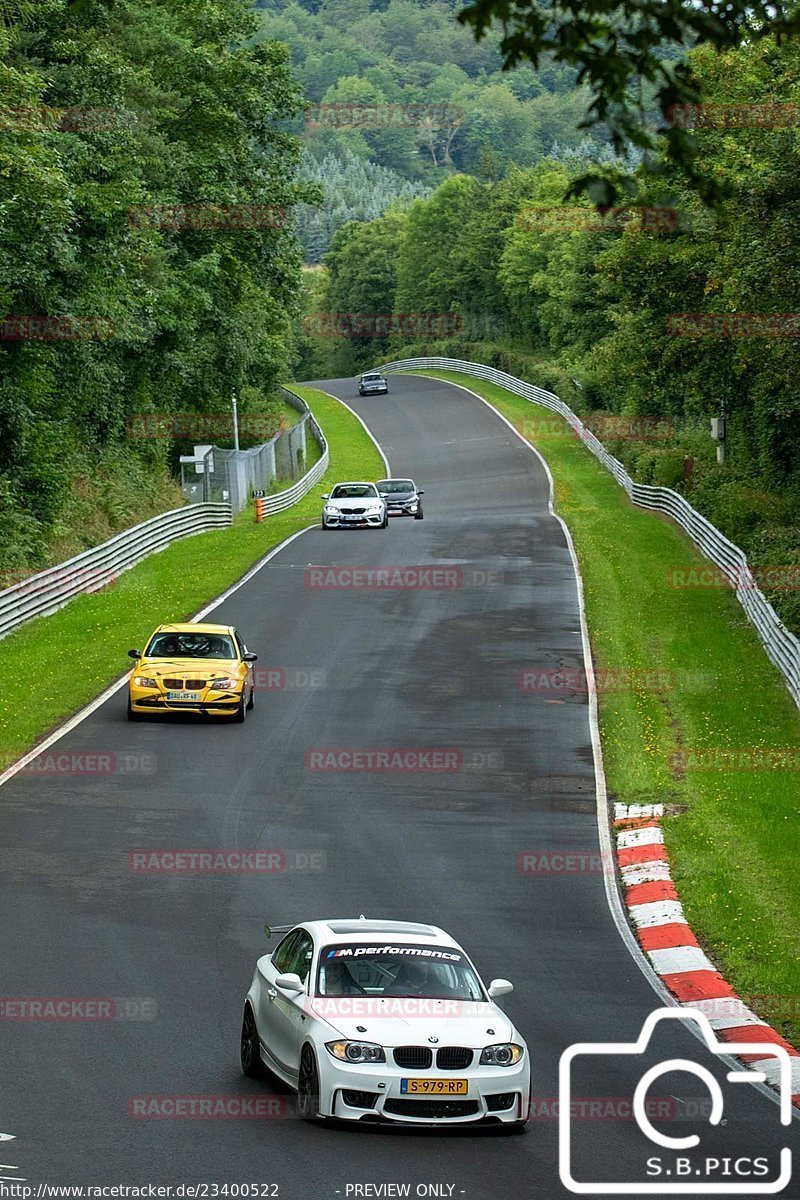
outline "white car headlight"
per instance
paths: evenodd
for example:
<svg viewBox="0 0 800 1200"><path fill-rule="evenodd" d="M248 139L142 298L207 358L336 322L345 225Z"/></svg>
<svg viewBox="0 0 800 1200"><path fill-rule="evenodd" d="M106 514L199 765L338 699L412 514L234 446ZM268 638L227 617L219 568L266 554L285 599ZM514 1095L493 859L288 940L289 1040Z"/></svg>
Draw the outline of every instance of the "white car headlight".
<svg viewBox="0 0 800 1200"><path fill-rule="evenodd" d="M386 1061L385 1054L382 1046L374 1043L344 1040L326 1043L326 1048L331 1055L341 1061L352 1063L374 1063Z"/></svg>
<svg viewBox="0 0 800 1200"><path fill-rule="evenodd" d="M326 504L323 511L329 515L338 515L338 509L334 506Z"/></svg>
<svg viewBox="0 0 800 1200"><path fill-rule="evenodd" d="M489 1065L503 1067L509 1067L517 1064L521 1059L524 1052L523 1047L512 1043L491 1045L483 1049L479 1061L481 1065Z"/></svg>
<svg viewBox="0 0 800 1200"><path fill-rule="evenodd" d="M374 515L380 513L382 505L378 504L374 504L366 509L366 515Z"/></svg>

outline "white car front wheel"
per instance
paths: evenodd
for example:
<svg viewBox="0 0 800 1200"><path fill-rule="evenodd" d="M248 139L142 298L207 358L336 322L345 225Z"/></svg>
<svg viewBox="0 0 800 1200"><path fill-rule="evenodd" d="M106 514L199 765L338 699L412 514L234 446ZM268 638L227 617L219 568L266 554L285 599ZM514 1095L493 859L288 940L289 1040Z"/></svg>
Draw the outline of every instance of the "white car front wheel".
<svg viewBox="0 0 800 1200"><path fill-rule="evenodd" d="M299 1070L297 1103L299 1116L303 1119L309 1121L317 1121L320 1116L320 1091L319 1074L315 1055L310 1045L305 1045L302 1050Z"/></svg>

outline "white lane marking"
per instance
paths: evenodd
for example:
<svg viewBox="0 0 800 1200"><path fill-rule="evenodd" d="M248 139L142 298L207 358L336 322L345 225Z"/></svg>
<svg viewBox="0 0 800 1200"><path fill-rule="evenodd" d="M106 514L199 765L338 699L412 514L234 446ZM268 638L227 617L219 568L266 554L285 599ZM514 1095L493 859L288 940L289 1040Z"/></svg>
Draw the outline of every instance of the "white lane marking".
<svg viewBox="0 0 800 1200"><path fill-rule="evenodd" d="M127 670L122 677L107 688L97 697L23 756L0 775L0 787L21 770L32 760L65 736L92 714L117 692L127 684L129 674ZM200 620L246 583L276 555L298 537L317 526L311 525L291 535L271 550L260 560L240 579L215 600L190 619L194 621ZM0 1135L0 1141L5 1140L15 1135Z"/></svg>
<svg viewBox="0 0 800 1200"><path fill-rule="evenodd" d="M344 407L357 419L364 429L368 436L375 446L383 462L387 478L391 478L391 469L387 458L381 446L363 418L343 400L319 387L313 388L334 399ZM300 385L303 386L314 386L312 385Z"/></svg>
<svg viewBox="0 0 800 1200"><path fill-rule="evenodd" d="M545 470L549 483L549 511L562 526L573 565L577 586L586 677L589 690L588 705L596 784L598 830L606 896L614 923L621 938L635 962L664 1007L680 1007L680 1003L656 974L630 928L623 905L614 864L615 858L610 828L609 804L604 770L599 728L597 696L585 608L584 587L576 552L569 528L554 508L554 480L548 464L537 448L523 436L499 410L481 395L466 386L420 372L412 372L416 375L429 378L437 383L459 388L477 399L493 412L537 457ZM755 1087L775 1104L780 1104L780 1096L764 1083L753 1083ZM685 1026L697 1040L703 1042L703 1035L694 1022L689 1021ZM721 1055L720 1060L734 1070L738 1066L736 1058ZM800 1119L798 1112L794 1119Z"/></svg>
<svg viewBox="0 0 800 1200"><path fill-rule="evenodd" d="M0 1142L4 1142L16 1139L16 1135L7 1134L3 1133L0 1133Z"/></svg>
<svg viewBox="0 0 800 1200"><path fill-rule="evenodd" d="M703 970L713 972L717 970L700 948L692 944L678 947L655 949L648 952L654 967L659 975L665 975Z"/></svg>
<svg viewBox="0 0 800 1200"><path fill-rule="evenodd" d="M687 923L681 903L676 900L663 900L631 906L629 910L630 916L636 926L649 928L674 923Z"/></svg>
<svg viewBox="0 0 800 1200"><path fill-rule="evenodd" d="M643 829L631 830L620 832L617 836L618 850L651 845L663 845L664 841L663 830L659 827L651 827Z"/></svg>

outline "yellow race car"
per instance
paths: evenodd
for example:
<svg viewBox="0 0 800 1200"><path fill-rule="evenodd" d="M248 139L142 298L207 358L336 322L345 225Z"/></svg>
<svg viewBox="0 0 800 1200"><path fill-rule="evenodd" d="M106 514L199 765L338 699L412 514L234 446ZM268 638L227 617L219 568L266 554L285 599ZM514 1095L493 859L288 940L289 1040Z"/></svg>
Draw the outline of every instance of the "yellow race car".
<svg viewBox="0 0 800 1200"><path fill-rule="evenodd" d="M232 719L244 723L246 712L254 703L253 665L258 656L248 650L240 634L231 626L195 623L161 625L156 629L143 652L137 649L129 649L128 656L136 661L129 680L127 715L129 720L137 720L149 714L185 712Z"/></svg>

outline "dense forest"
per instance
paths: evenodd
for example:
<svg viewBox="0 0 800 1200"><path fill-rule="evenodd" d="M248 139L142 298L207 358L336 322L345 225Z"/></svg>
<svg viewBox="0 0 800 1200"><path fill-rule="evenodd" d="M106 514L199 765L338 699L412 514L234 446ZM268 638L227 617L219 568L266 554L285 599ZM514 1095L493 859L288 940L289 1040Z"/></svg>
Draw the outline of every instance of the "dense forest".
<svg viewBox="0 0 800 1200"><path fill-rule="evenodd" d="M502 177L511 166L530 167L546 155L559 159L579 147L587 159L609 151L601 129L590 138L578 128L587 103L586 92L575 86L576 70L552 62L535 70L527 64L503 73L499 33L493 32L480 42L455 17L461 5L450 0L303 0L258 0L264 17L260 36L281 40L291 46L293 69L306 97L306 112L289 127L303 136L306 147L304 175L321 182L329 199L322 220L309 211L301 214L301 235L309 262L318 262L333 230L349 219L361 220L380 202L380 213L402 206L408 195L397 183L436 185L456 170L487 181ZM379 180L357 171L358 162L387 168ZM361 109L353 118L351 104Z"/></svg>
<svg viewBox="0 0 800 1200"><path fill-rule="evenodd" d="M614 437L611 423L603 440L628 463L638 480L680 488L759 564L800 565L800 419L798 329L800 278L797 273L800 203L796 165L800 131L784 121L765 128L752 119L749 126L697 129L700 166L728 195L717 208L705 207L677 170L655 177L640 170L639 188L659 220L645 221L646 206L604 223L587 203L563 200L580 164L544 159L529 169L512 168L497 182L455 172L429 197L368 224L350 223L335 233L324 271L309 274L308 312L423 314L458 314L463 318L453 337L415 336L425 322L407 321L406 336L387 339L316 337L308 339L301 373L313 377L338 375L414 353L437 353L487 362L556 391L578 410L658 418L659 437ZM800 99L800 49L796 42L766 42L720 55L703 47L692 55L710 104L772 103L797 106ZM740 324L738 336L674 319L693 314L795 314L794 321ZM800 630L800 594L779 580L766 590L787 621ZM718 466L709 432L710 416L728 418L727 462Z"/></svg>
<svg viewBox="0 0 800 1200"><path fill-rule="evenodd" d="M5 319L0 347L0 569L6 578L107 536L110 531L179 502L167 465L177 449L172 439L130 441L125 432L132 415L229 412L232 387L238 389L242 409L265 409L277 383L285 381L302 255L287 215L314 190L295 181L303 145L282 127L303 109L302 91L291 76L287 47L254 37L260 24L249 0L36 0L35 4L8 1L0 9L0 298Z"/></svg>

